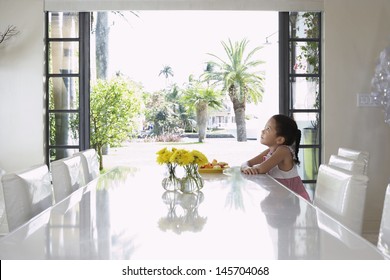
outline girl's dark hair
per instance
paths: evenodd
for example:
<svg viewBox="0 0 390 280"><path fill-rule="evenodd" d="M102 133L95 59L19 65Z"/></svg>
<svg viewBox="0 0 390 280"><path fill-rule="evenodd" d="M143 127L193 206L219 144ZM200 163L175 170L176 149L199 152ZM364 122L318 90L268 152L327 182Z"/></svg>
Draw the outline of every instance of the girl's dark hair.
<svg viewBox="0 0 390 280"><path fill-rule="evenodd" d="M299 147L301 139L301 131L299 130L295 120L285 115L280 114L278 115L274 115L272 118L275 120L276 124L276 132L277 136L281 136L285 138L285 142L283 144L288 146L292 146L293 149L295 149L295 157L294 161L296 164L300 164L299 158L298 157Z"/></svg>

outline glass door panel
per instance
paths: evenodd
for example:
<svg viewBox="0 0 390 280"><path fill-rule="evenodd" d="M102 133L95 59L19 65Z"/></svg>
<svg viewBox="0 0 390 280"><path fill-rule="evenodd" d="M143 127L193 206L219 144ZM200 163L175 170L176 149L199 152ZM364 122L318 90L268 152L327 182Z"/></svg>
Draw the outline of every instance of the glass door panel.
<svg viewBox="0 0 390 280"><path fill-rule="evenodd" d="M281 38L284 49L285 58L283 63L285 71L282 75L286 78L284 84L286 91L287 100L284 101L286 105L282 107L284 112L291 116L295 119L302 134L299 157L301 162L299 169L299 173L308 190L311 190L315 184L319 165L321 162L321 56L321 13L311 12L289 12L287 13L281 13L281 26L288 28L288 32L282 33Z"/></svg>
<svg viewBox="0 0 390 280"><path fill-rule="evenodd" d="M79 30L79 13L59 12L61 13L49 12L47 15L47 59L46 63L47 79L47 87L46 87L48 102L47 101L48 111L47 124L48 130L48 148L47 157L49 161L63 158L72 155L74 150L79 150L80 144L79 130L80 126L80 88L80 51Z"/></svg>

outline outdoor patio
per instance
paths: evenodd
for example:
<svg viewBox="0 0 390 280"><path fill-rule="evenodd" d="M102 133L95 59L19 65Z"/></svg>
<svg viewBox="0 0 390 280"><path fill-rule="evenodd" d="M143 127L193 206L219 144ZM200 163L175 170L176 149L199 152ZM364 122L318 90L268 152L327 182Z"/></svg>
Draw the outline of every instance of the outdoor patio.
<svg viewBox="0 0 390 280"><path fill-rule="evenodd" d="M227 162L231 166L241 165L242 162L254 156L258 153L262 151L265 147L260 144L258 140L249 140L246 142L239 142L234 138L208 138L202 143L197 142L197 139L189 138L183 138L182 142L145 142L141 140L126 143L121 147L110 148L108 155L103 156L104 165L105 171L116 166L144 166L156 164L156 152L165 147L172 147L183 148L189 150L198 150L205 154L208 158L210 162L215 158L219 161Z"/></svg>

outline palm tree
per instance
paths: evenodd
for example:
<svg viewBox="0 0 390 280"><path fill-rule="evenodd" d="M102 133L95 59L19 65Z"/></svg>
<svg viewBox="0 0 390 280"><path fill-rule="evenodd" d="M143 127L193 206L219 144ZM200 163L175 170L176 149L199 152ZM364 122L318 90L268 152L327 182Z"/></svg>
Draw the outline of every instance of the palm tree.
<svg viewBox="0 0 390 280"><path fill-rule="evenodd" d="M189 110L195 110L196 114L198 130L198 138L199 142L203 142L206 136L206 131L208 115L208 108L210 107L216 109L222 107L222 93L213 87L205 86L199 81L190 79L190 81L186 89L184 90L182 98L183 102L188 106Z"/></svg>
<svg viewBox="0 0 390 280"><path fill-rule="evenodd" d="M159 72L159 76L163 75L166 79L166 83L167 83L170 76L173 77L174 75L174 73L172 67L168 65L164 65L162 70Z"/></svg>
<svg viewBox="0 0 390 280"><path fill-rule="evenodd" d="M213 80L218 84L223 85L223 91L226 91L232 102L235 115L238 141L247 141L245 117L246 103L252 102L256 104L261 101L264 92L264 88L263 84L264 80L264 73L258 71L257 66L265 62L253 59L253 56L263 47L256 47L245 56L244 55L248 42L245 38L240 42L236 42L233 44L229 38L228 43L222 42L222 44L227 55L228 60L226 61L213 54L208 54L218 60L209 62L213 71L205 72L206 79Z"/></svg>

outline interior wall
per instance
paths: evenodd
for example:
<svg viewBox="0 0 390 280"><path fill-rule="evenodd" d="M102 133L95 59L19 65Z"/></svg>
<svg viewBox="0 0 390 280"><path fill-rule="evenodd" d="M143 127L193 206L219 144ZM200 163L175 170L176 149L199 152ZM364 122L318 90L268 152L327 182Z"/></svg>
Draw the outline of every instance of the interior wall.
<svg viewBox="0 0 390 280"><path fill-rule="evenodd" d="M360 150L368 151L370 155L368 172L369 180L366 202L364 232L376 232L379 227L383 204L385 189L390 179L390 126L384 123L384 115L381 108L357 107L357 93L369 93L371 89L370 85L380 53L384 48L390 46L390 0L374 0L370 1L362 0L324 0L324 54L324 100L323 104L324 126L323 140L324 146L324 160L328 160L330 155L337 152L338 147L342 146Z"/></svg>
<svg viewBox="0 0 390 280"><path fill-rule="evenodd" d="M44 65L44 23L43 0L0 0L0 32L4 32L8 25L15 25L20 33L4 43L0 44L0 167L8 172L20 170L32 165L44 163L44 97L43 83Z"/></svg>

